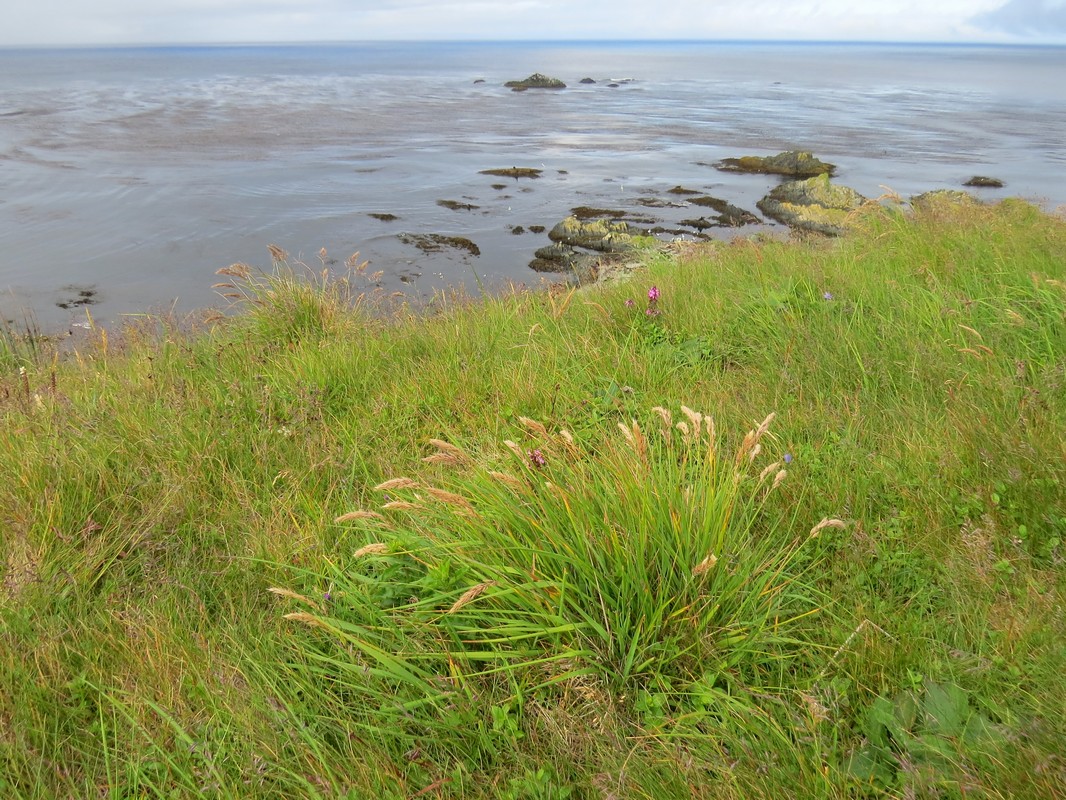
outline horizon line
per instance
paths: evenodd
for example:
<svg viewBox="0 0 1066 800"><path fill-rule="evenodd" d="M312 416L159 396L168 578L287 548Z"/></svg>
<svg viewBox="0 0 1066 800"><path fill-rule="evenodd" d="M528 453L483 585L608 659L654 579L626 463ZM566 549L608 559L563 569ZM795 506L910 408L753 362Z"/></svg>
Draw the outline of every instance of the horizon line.
<svg viewBox="0 0 1066 800"><path fill-rule="evenodd" d="M485 38L411 39L393 38L264 40L104 42L50 42L11 44L0 44L0 50L35 49L113 49L209 47L261 47L328 45L411 44L463 44L467 45L486 44L663 44L778 45L902 46L969 47L1066 47L1066 41L942 40L846 39L760 39L738 38L576 38Z"/></svg>

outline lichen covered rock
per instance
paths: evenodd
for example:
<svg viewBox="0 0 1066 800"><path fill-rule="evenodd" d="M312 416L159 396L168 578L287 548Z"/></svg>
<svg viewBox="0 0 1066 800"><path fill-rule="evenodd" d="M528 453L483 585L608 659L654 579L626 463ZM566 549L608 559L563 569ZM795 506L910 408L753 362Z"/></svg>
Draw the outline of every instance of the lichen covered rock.
<svg viewBox="0 0 1066 800"><path fill-rule="evenodd" d="M549 232L549 238L554 242L604 253L619 253L631 249L634 245L626 223L601 219L582 220L571 215L559 223Z"/></svg>
<svg viewBox="0 0 1066 800"><path fill-rule="evenodd" d="M764 157L756 156L745 156L738 158L728 158L718 162L714 166L721 171L764 174L776 174L790 177L807 178L822 175L832 175L836 169L835 165L821 161L810 152L804 151L786 151L773 156Z"/></svg>
<svg viewBox="0 0 1066 800"><path fill-rule="evenodd" d="M866 198L849 187L831 184L827 173L810 179L789 182L774 188L770 193L757 203L757 207L767 216L792 227L834 236L842 234L850 225L850 215L867 202Z"/></svg>

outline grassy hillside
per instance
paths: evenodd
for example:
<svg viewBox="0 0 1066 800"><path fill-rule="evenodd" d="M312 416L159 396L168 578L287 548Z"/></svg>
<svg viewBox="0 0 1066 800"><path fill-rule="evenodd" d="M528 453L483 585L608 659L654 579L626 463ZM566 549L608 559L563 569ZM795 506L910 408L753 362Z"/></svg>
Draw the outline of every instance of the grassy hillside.
<svg viewBox="0 0 1066 800"><path fill-rule="evenodd" d="M255 275L238 266L222 279L243 308L191 335L152 318L59 357L8 334L0 339L0 794L6 797L692 798L869 797L1062 797L1066 727L1066 224L1018 201L992 207L937 205L911 216L874 210L853 237L795 243L741 241L647 256L648 268L626 282L578 292L513 292L477 302L443 295L417 315L358 292L366 275Z"/></svg>

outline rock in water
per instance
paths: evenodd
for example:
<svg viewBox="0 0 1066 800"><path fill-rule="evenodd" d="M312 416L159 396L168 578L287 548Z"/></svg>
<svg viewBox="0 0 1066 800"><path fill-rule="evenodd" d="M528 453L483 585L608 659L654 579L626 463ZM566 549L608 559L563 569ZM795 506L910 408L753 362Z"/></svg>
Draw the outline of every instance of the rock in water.
<svg viewBox="0 0 1066 800"><path fill-rule="evenodd" d="M819 175L833 175L837 166L818 160L810 151L786 151L770 157L748 156L737 158L728 158L718 162L714 166L721 171L764 174L776 174L799 178L807 178Z"/></svg>
<svg viewBox="0 0 1066 800"><path fill-rule="evenodd" d="M559 223L549 232L549 238L554 242L604 253L619 253L631 249L634 245L627 225L623 222L610 221L603 219L581 220L572 215Z"/></svg>
<svg viewBox="0 0 1066 800"><path fill-rule="evenodd" d="M964 186L971 187L994 188L1002 188L1005 183L1001 180L996 178L985 176L974 176L964 183Z"/></svg>
<svg viewBox="0 0 1066 800"><path fill-rule="evenodd" d="M851 188L831 184L827 173L810 179L789 182L776 187L766 196L758 202L757 206L765 215L792 227L813 231L832 236L841 235L850 225L849 215L866 203L867 199Z"/></svg>
<svg viewBox="0 0 1066 800"><path fill-rule="evenodd" d="M562 89L566 88L566 84L558 79L547 76L540 73L535 73L523 80L505 82L504 86L512 89L512 91L525 91L529 89Z"/></svg>

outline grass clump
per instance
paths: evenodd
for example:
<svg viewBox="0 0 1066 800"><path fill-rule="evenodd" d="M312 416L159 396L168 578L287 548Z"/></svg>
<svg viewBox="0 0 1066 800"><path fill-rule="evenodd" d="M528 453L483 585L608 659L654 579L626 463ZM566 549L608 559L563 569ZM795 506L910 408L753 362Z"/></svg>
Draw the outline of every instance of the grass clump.
<svg viewBox="0 0 1066 800"><path fill-rule="evenodd" d="M1061 744L1066 738L1064 535L1066 531L1066 224L1020 202L994 206L930 204L913 214L869 210L855 233L831 242L735 242L648 256L647 274L590 291L506 292L478 301L443 294L417 315L381 300L355 258L347 275L289 270L280 251L272 274L242 268L221 287L244 307L191 334L164 320L121 331L98 331L69 355L0 360L0 585L0 792L6 796L327 797L1056 797L1064 780Z"/></svg>

